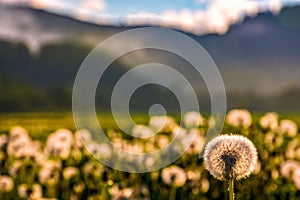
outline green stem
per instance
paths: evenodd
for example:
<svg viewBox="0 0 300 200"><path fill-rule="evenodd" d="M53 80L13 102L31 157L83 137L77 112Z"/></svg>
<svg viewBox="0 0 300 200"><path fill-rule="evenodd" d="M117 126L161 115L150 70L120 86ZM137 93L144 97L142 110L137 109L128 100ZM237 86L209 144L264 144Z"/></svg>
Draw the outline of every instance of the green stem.
<svg viewBox="0 0 300 200"><path fill-rule="evenodd" d="M230 200L234 200L234 178L230 178L229 181L229 189L228 187L229 193L229 198Z"/></svg>
<svg viewBox="0 0 300 200"><path fill-rule="evenodd" d="M107 198L107 193L106 195L107 186L105 182L104 185L102 187L101 196L101 200L106 200Z"/></svg>
<svg viewBox="0 0 300 200"><path fill-rule="evenodd" d="M170 197L169 199L172 200L176 200L176 187L172 186L174 187L171 188Z"/></svg>
<svg viewBox="0 0 300 200"><path fill-rule="evenodd" d="M55 187L51 185L47 185L47 197L52 198L58 195L56 193L56 188Z"/></svg>

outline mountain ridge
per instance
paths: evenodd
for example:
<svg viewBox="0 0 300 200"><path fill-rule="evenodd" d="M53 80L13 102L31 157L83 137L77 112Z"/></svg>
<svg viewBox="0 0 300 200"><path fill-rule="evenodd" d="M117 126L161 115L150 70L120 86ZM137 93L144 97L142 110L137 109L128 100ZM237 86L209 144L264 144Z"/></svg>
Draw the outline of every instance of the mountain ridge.
<svg viewBox="0 0 300 200"><path fill-rule="evenodd" d="M205 48L217 65L223 77L229 100L230 105L244 105L255 108L262 107L269 108L264 104L259 106L260 98L277 98L281 94L292 89L298 94L300 75L300 27L297 23L300 7L286 7L277 17L270 13L261 13L255 17L246 17L244 21L233 25L225 35L210 34L202 36L198 36L180 31L195 40ZM100 26L93 24L76 20L72 18L30 8L18 7L8 9L18 9L3 12L0 19L9 31L1 35L0 29L0 79L7 80L7 76L16 82L21 82L34 90L36 94L36 100L41 99L40 103L43 108L42 99L53 98L43 92L61 94L65 92L68 100L57 102L65 106L70 106L70 97L72 85L78 69L86 56L98 43L117 33L137 27ZM177 60L170 56L154 52L140 51L124 57L115 62L106 79L104 90L111 91L112 84L110 80L114 80L131 67L157 57L157 61L165 60L170 65L176 65ZM247 96L247 91L255 99L249 103L246 97L241 97L241 93ZM3 82L0 88L7 91L7 83ZM296 101L300 100L295 94L290 101ZM199 91L206 90L195 83ZM8 98L4 91L0 99ZM120 46L128 45L131 41L125 41ZM5 14L10 17L10 21L4 18ZM27 49L28 44L32 48L30 53ZM2 100L2 109L6 107ZM109 92L101 95L107 96ZM31 107L37 106L35 102ZM283 102L281 107L285 108ZM9 36L8 33L15 33Z"/></svg>

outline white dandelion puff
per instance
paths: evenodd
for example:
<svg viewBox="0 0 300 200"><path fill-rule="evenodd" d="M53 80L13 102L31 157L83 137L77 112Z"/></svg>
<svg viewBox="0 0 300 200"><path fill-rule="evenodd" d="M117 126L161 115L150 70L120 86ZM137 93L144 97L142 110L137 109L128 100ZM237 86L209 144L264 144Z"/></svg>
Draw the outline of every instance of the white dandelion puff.
<svg viewBox="0 0 300 200"><path fill-rule="evenodd" d="M283 119L285 120L281 120L278 128L278 132L281 134L285 134L289 136L289 137L293 137L297 135L298 129L297 125L294 121L287 119Z"/></svg>
<svg viewBox="0 0 300 200"><path fill-rule="evenodd" d="M228 113L226 117L226 121L229 125L233 126L238 127L240 126L244 128L248 128L252 123L252 119L251 114L248 110L244 109L233 109Z"/></svg>
<svg viewBox="0 0 300 200"><path fill-rule="evenodd" d="M293 181L295 186L299 191L300 189L300 168L297 168L294 172L292 178Z"/></svg>
<svg viewBox="0 0 300 200"><path fill-rule="evenodd" d="M298 161L292 160L288 160L282 164L280 168L280 172L283 177L287 178L291 178L296 170L300 168L300 163Z"/></svg>
<svg viewBox="0 0 300 200"><path fill-rule="evenodd" d="M201 114L199 112L191 111L189 112L188 112L184 115L184 119L183 120L186 128L198 128L196 127L201 126L205 125L205 121Z"/></svg>
<svg viewBox="0 0 300 200"><path fill-rule="evenodd" d="M12 191L12 190L14 187L14 182L12 178L8 176L4 175L0 176L0 193L7 193L11 191Z"/></svg>
<svg viewBox="0 0 300 200"><path fill-rule="evenodd" d="M181 187L186 183L187 177L185 170L177 166L174 165L163 169L162 172L161 176L164 183L168 185L172 186L176 188Z"/></svg>
<svg viewBox="0 0 300 200"><path fill-rule="evenodd" d="M150 127L143 125L135 125L132 130L132 135L133 137L146 138L150 137L154 135L155 135L155 133Z"/></svg>
<svg viewBox="0 0 300 200"><path fill-rule="evenodd" d="M63 173L63 177L65 180L69 180L74 177L78 174L79 174L79 172L78 168L70 166L71 167L68 167L64 168Z"/></svg>
<svg viewBox="0 0 300 200"><path fill-rule="evenodd" d="M257 151L254 145L250 140L243 136L237 135L220 135L209 142L205 148L204 153L204 161L205 167L210 173L214 178L225 181L232 178L238 180L248 177L255 169L258 160L257 155Z"/></svg>
<svg viewBox="0 0 300 200"><path fill-rule="evenodd" d="M278 114L274 112L269 112L267 113L259 119L260 126L265 129L268 129L273 130L277 128L278 126Z"/></svg>
<svg viewBox="0 0 300 200"><path fill-rule="evenodd" d="M150 118L149 125L156 133L159 132L169 132L177 125L175 121L172 117L164 116L154 116Z"/></svg>

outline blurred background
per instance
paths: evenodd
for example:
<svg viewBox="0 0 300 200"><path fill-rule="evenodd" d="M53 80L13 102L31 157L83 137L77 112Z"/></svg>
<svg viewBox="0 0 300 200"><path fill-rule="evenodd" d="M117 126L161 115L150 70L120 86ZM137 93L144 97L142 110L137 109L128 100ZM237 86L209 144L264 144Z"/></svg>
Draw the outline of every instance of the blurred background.
<svg viewBox="0 0 300 200"><path fill-rule="evenodd" d="M73 83L78 69L85 58L94 47L106 38L122 31L138 27L153 26L172 28L188 35L201 44L211 56L219 68L225 84L228 101L228 108L241 107L256 111L268 111L297 112L300 108L300 8L299 1L270 0L260 1L234 0L226 1L218 0L162 1L158 2L125 0L124 1L82 0L49 1L45 0L0 0L0 112L35 111L71 111ZM96 97L97 107L105 110L110 108L110 96L115 83L121 75L136 65L154 61L170 65L180 69L181 73L194 74L189 65L186 61L171 53L152 50L142 50L127 54L114 61L102 78ZM170 91L156 85L149 85L137 90L132 101L132 109L138 111L147 110L151 104L157 102L168 105L168 109L178 109L178 103ZM200 101L202 111L209 110L210 106L209 96L205 84L200 77L195 76L191 81ZM135 41L125 41L118 48L127 45Z"/></svg>
<svg viewBox="0 0 300 200"><path fill-rule="evenodd" d="M204 199L228 199L227 183L216 180L206 171L200 155L205 145L207 128L223 127L219 132L245 135L257 147L259 161L253 174L247 179L236 183L236 199L299 199L300 191L300 84L300 0L292 0L129 0L0 0L0 199L134 199ZM72 112L72 89L77 72L89 52L106 39L125 30L150 26L173 29L187 35L203 46L215 62L223 78L227 96L227 113L224 126L214 116L210 117L210 97L203 79L188 61L170 52L153 49L144 49L130 52L115 59L105 71L99 82L95 98L98 122L112 144L96 143L97 132L75 127ZM180 105L171 89L155 84L147 84L137 89L130 98L130 115L136 123L128 133L120 130L110 112L110 99L114 87L122 75L138 65L155 62L167 65L179 71L191 84L199 100L200 112L188 112L179 117ZM91 156L118 159L121 167L123 161L152 166L160 162L112 153L111 145L128 152L141 153L153 152L166 147L179 132L184 134L183 143L195 134L193 142L172 165L150 173L126 173L103 165ZM125 49L131 45L143 45L143 39L147 37L165 42L151 34L116 44L109 49ZM148 116L149 110L153 104L162 104L169 116ZM166 76L167 81L182 86L171 76ZM113 55L111 51L103 49L102 53L109 58ZM149 77L149 72L135 78L140 79ZM153 134L160 131L152 137L133 137ZM164 160L162 153L158 158Z"/></svg>

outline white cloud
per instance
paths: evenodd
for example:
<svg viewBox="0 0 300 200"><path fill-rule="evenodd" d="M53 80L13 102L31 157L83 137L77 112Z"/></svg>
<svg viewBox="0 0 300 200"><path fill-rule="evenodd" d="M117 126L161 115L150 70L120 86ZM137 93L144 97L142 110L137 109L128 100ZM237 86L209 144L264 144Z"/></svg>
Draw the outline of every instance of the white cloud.
<svg viewBox="0 0 300 200"><path fill-rule="evenodd" d="M93 16L97 16L99 17L107 8L107 3L103 0L82 0L79 4L75 9L74 11L75 15L76 18L82 20L87 20L91 18Z"/></svg>
<svg viewBox="0 0 300 200"><path fill-rule="evenodd" d="M101 14L106 10L107 6L107 5L106 1L102 0L82 0L78 3L80 4L76 4L71 0L18 0L0 0L0 4L2 1L2 3L10 5L19 4L24 4L29 5L34 8L40 9L49 10L56 13L61 13L65 14L72 13L75 18L85 21L90 21L88 20L95 21L94 18L101 18Z"/></svg>
<svg viewBox="0 0 300 200"><path fill-rule="evenodd" d="M245 16L255 16L260 12L268 10L274 12L279 12L282 6L282 1L280 0L255 1L249 0L213 0L208 3L206 10L194 10L184 9L180 11L169 10L158 14L147 12L141 12L133 14L127 15L125 19L125 24L130 25L142 25L146 24L151 25L156 25L171 28L176 28L185 31L194 33L199 35L209 33L214 33L223 34L227 32L231 25L239 22L243 20ZM198 0L201 4L204 0Z"/></svg>
<svg viewBox="0 0 300 200"><path fill-rule="evenodd" d="M281 9L283 5L283 2L280 0L268 0L267 3L268 5L267 6L271 12L276 13L278 13Z"/></svg>
<svg viewBox="0 0 300 200"><path fill-rule="evenodd" d="M208 0L195 0L196 3L202 4L207 3Z"/></svg>
<svg viewBox="0 0 300 200"><path fill-rule="evenodd" d="M0 0L0 4L1 3L8 5L27 5L37 9L42 9L49 10L53 12L58 12L65 11L73 9L74 8L70 5L70 1L68 0L61 1L61 0L21 0Z"/></svg>
<svg viewBox="0 0 300 200"><path fill-rule="evenodd" d="M43 46L49 44L55 44L70 41L76 41L89 46L93 47L99 42L115 33L114 31L108 31L104 34L100 34L96 31L87 29L88 30L82 29L82 26L71 26L71 29L65 28L64 25L68 25L66 21L62 20L62 23L56 23L56 21L49 18L46 25L43 16L42 18L36 17L35 13L22 9L15 9L8 6L1 6L4 0L0 0L0 22L1 26L6 28L0 28L0 40L10 42L16 44L20 43L26 45L26 46L32 55L37 55ZM39 3L35 4L36 8L43 9L50 8L67 9L67 5L58 3L53 1L51 5L46 2L46 0L31 0ZM113 24L113 17L107 14L99 14L98 18L93 22L103 24ZM77 11L73 6L73 12Z"/></svg>
<svg viewBox="0 0 300 200"><path fill-rule="evenodd" d="M0 0L0 3L11 4L19 3L31 5L33 7L41 9L49 10L60 13L67 13L76 18L85 21L89 21L100 24L112 25L120 23L131 26L140 25L149 25L173 28L200 35L211 33L223 34L227 32L231 25L239 22L243 20L245 16L255 16L257 13L268 10L275 13L279 12L282 6L282 0L276 0L255 1L247 0L212 0L208 2L206 10L197 10L183 9L178 11L174 10L166 10L160 13L142 12L132 14L128 14L125 18L118 18L107 12L107 3L103 0L83 0L78 4L69 4L69 0L4 0ZM20 11L16 12L7 10L0 5L0 21L1 27L6 27L0 29L0 38L13 42L21 42L27 45L32 53L37 53L42 45L52 43L59 42L71 37L78 37L75 33L70 32L66 33L62 33L54 29L47 29L39 20L29 13ZM90 34L85 37L81 37L81 40L91 44L100 39L94 35Z"/></svg>
<svg viewBox="0 0 300 200"><path fill-rule="evenodd" d="M101 0L84 0L80 3L79 7L84 10L97 12L101 12L105 11L107 7L107 3L105 1Z"/></svg>
<svg viewBox="0 0 300 200"><path fill-rule="evenodd" d="M20 10L13 11L9 9L3 8L0 7L0 22L2 27L6 27L0 29L0 38L13 43L24 43L28 48L32 54L37 54L39 51L41 46L45 44L57 42L62 41L66 36L57 31L44 31L44 27L35 16L28 12Z"/></svg>
<svg viewBox="0 0 300 200"><path fill-rule="evenodd" d="M257 2L245 0L229 0L225 1L221 0L213 0L208 6L208 8L205 13L206 19L206 25L208 29L209 32L213 32L223 34L226 32L231 25L236 23L242 20L245 16L246 15L255 15L257 14L259 10L259 6Z"/></svg>
<svg viewBox="0 0 300 200"><path fill-rule="evenodd" d="M31 6L35 8L40 9L50 10L55 12L64 11L71 9L73 8L71 7L68 1L68 0L63 1L59 0L50 0L52 1L46 0L27 0L29 1Z"/></svg>

